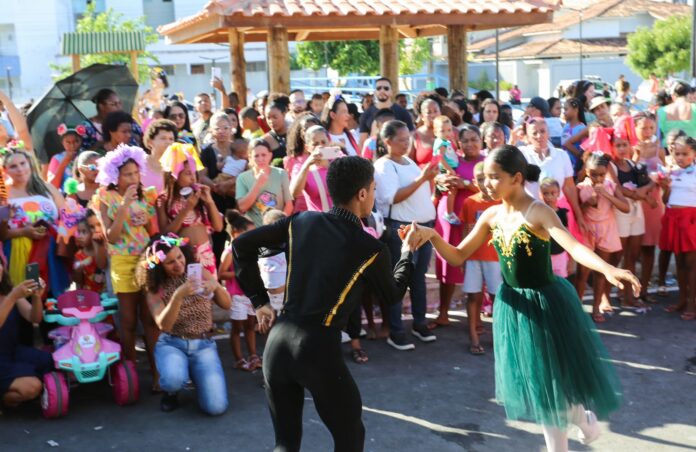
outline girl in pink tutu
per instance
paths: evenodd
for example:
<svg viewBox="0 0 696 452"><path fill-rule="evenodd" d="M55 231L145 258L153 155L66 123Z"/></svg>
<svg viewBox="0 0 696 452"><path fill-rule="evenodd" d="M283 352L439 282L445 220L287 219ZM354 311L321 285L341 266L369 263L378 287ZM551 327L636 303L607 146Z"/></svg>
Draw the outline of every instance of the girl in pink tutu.
<svg viewBox="0 0 696 452"><path fill-rule="evenodd" d="M601 259L606 261L610 259L611 254L622 250L614 209L627 213L629 212L629 205L616 184L606 178L611 159L608 155L600 151L595 151L587 154L585 165L587 177L577 187L583 215L588 231L585 235L585 241L588 247L596 252ZM606 321L600 309L600 303L606 287L606 278L596 271L593 278L593 291L594 297L592 317L595 322L600 323ZM580 298L583 296L590 269L579 265L576 280L576 289Z"/></svg>

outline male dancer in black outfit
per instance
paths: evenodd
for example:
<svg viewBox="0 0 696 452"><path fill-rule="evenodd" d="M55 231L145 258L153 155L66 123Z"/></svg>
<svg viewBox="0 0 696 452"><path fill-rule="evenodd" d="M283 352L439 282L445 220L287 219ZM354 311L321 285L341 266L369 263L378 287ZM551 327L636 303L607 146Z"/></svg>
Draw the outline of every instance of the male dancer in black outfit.
<svg viewBox="0 0 696 452"><path fill-rule="evenodd" d="M275 326L271 331L265 348L263 368L267 396L275 432L276 452L299 451L302 433L302 413L305 387L311 393L318 413L333 436L335 451L363 451L365 433L361 418L361 398L357 387L342 357L341 332L367 290L390 304L398 302L404 295L412 268L411 255L405 238L400 261L393 270L387 246L363 231L360 218L368 216L374 203L375 187L372 163L359 157L347 157L333 161L327 173L327 186L335 206L328 213L304 212L243 234L233 241L235 268L240 285L255 306L261 332L268 331L276 318L260 276L257 259L260 249L287 243L287 281L284 307Z"/></svg>

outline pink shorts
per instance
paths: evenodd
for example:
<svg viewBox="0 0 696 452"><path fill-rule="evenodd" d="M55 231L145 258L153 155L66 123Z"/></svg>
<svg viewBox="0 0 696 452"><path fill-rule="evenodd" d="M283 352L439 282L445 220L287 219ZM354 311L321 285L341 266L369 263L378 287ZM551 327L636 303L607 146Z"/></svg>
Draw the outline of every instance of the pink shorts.
<svg viewBox="0 0 696 452"><path fill-rule="evenodd" d="M613 253L622 250L622 247L615 218L611 217L609 219L599 222L592 222L585 218L585 222L589 230L588 234L586 234L586 243L589 248L594 250L598 249L605 252Z"/></svg>

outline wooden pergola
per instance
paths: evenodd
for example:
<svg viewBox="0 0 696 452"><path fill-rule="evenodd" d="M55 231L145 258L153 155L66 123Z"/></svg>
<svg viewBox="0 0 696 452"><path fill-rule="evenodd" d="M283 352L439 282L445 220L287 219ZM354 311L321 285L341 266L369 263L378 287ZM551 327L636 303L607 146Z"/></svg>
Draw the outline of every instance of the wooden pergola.
<svg viewBox="0 0 696 452"><path fill-rule="evenodd" d="M213 43L229 43L231 64L230 75L233 91L237 92L242 103L246 100L246 65L244 54L244 42L266 42L268 50L268 70L271 91L288 93L290 86L290 57L287 42L292 41L380 40L380 72L396 83L399 73L399 39L447 35L450 89L467 90L467 31L527 25L551 21L555 10L559 7L561 0L290 0L211 0L200 13L160 27L158 31L172 44Z"/></svg>

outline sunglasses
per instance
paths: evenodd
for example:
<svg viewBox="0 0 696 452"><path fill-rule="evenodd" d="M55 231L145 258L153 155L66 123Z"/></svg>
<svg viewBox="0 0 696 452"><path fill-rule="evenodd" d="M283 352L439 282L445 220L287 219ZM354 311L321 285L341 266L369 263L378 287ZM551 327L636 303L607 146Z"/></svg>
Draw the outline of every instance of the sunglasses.
<svg viewBox="0 0 696 452"><path fill-rule="evenodd" d="M185 119L186 115L182 113L178 114L170 114L169 117L171 119Z"/></svg>
<svg viewBox="0 0 696 452"><path fill-rule="evenodd" d="M93 164L88 164L86 165L80 165L80 168L85 169L91 171L95 171L98 169L97 165Z"/></svg>
<svg viewBox="0 0 696 452"><path fill-rule="evenodd" d="M381 86L376 86L375 90L376 89L378 91L389 91L391 88L389 86L385 86L383 85Z"/></svg>

